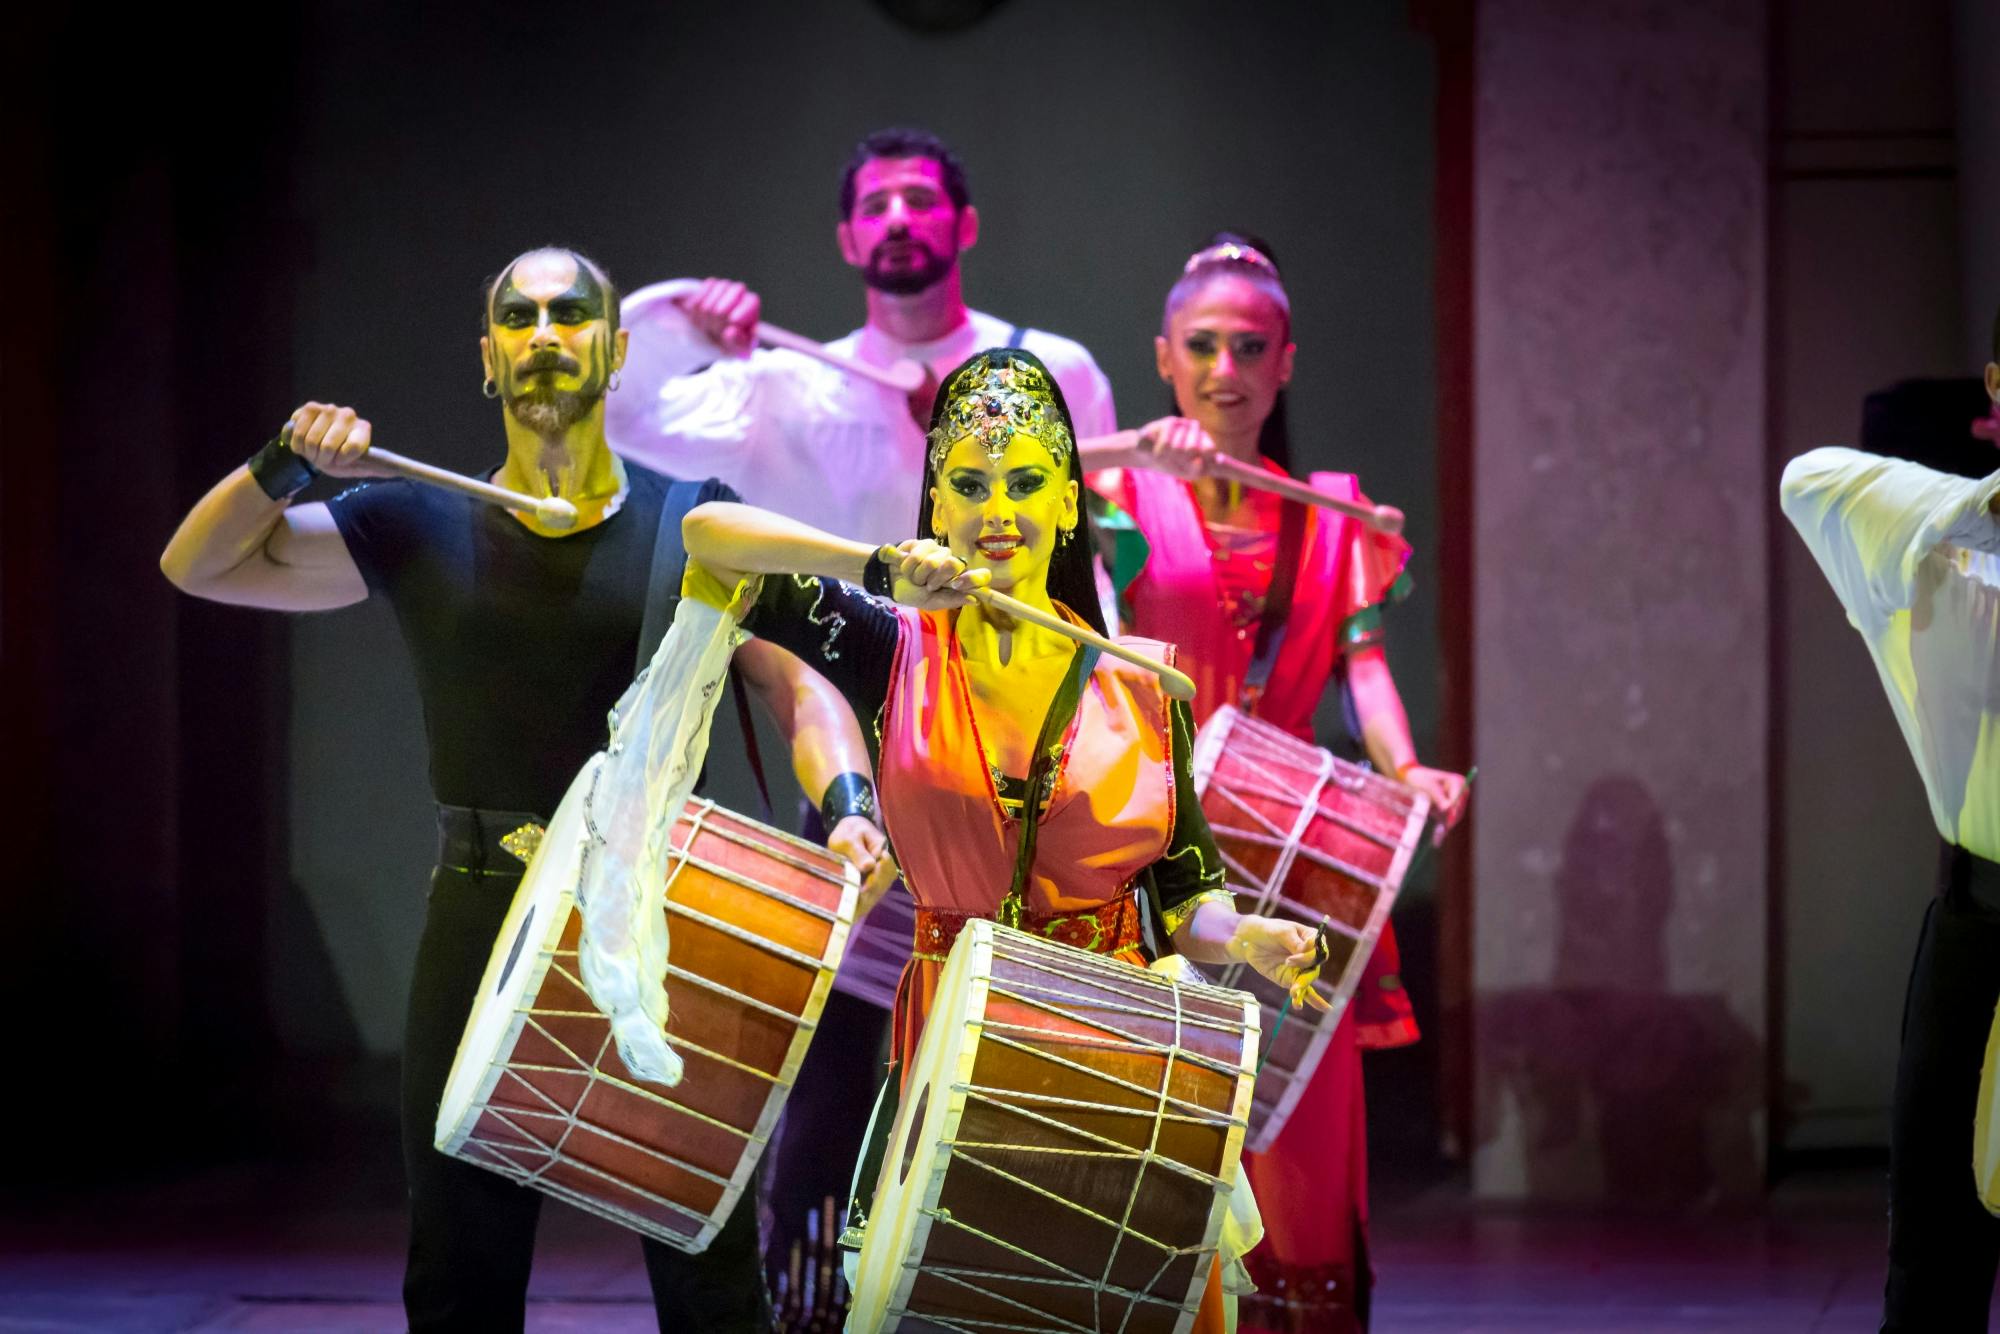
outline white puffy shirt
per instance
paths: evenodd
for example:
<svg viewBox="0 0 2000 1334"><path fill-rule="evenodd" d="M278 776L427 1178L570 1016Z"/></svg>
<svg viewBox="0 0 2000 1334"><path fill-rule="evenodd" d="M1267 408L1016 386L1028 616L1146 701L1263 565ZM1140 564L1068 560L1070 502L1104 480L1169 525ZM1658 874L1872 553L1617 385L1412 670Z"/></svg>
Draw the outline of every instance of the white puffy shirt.
<svg viewBox="0 0 2000 1334"><path fill-rule="evenodd" d="M1991 509L2000 488L2000 472L1979 481L1951 476L1914 463L1828 446L1793 459L1783 473L1780 504L1830 581L1851 622L1862 633L1924 783L1939 834L1985 859L2000 861L2000 520Z"/></svg>
<svg viewBox="0 0 2000 1334"><path fill-rule="evenodd" d="M680 478L719 477L747 500L850 539L877 544L914 537L926 443L902 395L788 350L758 349L747 358L721 357L699 373L677 376L652 387L627 384L624 392L643 395L644 412L625 415L611 442L618 452L658 471ZM1008 343L1015 327L983 312L968 311L968 320L952 333L931 342L905 345L867 326L827 346L872 365L887 366L905 357L924 363L940 379L975 351ZM1064 393L1078 439L1111 433L1117 425L1109 382L1084 347L1072 340L1031 328L1020 345L1046 363Z"/></svg>

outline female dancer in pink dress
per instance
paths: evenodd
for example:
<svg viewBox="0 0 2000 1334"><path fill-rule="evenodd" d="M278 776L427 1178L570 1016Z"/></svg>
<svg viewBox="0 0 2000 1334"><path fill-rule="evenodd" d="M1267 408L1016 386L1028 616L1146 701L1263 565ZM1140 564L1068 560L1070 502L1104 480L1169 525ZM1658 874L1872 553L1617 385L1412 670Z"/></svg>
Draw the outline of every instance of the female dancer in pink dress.
<svg viewBox="0 0 2000 1334"><path fill-rule="evenodd" d="M1315 711L1336 670L1344 674L1362 742L1377 768L1426 793L1447 823L1457 820L1465 791L1462 777L1420 765L1382 646L1381 607L1400 593L1408 545L1322 508L1309 509L1204 476L1214 452L1287 476L1289 455L1284 395L1294 362L1289 303L1268 246L1225 232L1191 258L1169 294L1156 352L1159 375L1172 387L1180 416L1084 444L1090 487L1127 513L1150 547L1144 566L1126 590L1136 632L1173 641L1197 685L1196 720L1229 702L1310 742ZM1246 1260L1260 1291L1243 1302L1243 1327L1287 1332L1365 1330L1368 1295L1365 1111L1359 1051L1413 1043L1418 1029L1399 980L1394 932L1386 926L1367 972L1302 1100L1270 1152L1244 1158L1265 1220L1266 1242ZM1313 473L1312 485L1350 500L1365 500L1352 474Z"/></svg>
<svg viewBox="0 0 2000 1334"><path fill-rule="evenodd" d="M1102 631L1092 577L1090 525L1080 503L1081 469L1061 391L1031 354L994 348L948 376L933 416L917 539L884 553L769 512L734 504L701 505L687 517L688 594L719 606L751 599L741 627L794 650L840 690L880 737L879 791L884 822L918 911L914 956L904 973L894 1012L896 1060L913 1055L949 947L966 920L989 917L1073 946L1142 962L1139 893L1150 882L1160 920L1175 949L1198 962L1244 961L1283 986L1295 986L1315 962L1313 933L1301 925L1236 912L1188 771L1192 726L1187 707L1166 697L1155 675L972 600L971 591L987 585L1035 608ZM1195 1328L1218 1332L1227 1326L1219 1264ZM1126 640L1146 654L1172 661L1171 645Z"/></svg>

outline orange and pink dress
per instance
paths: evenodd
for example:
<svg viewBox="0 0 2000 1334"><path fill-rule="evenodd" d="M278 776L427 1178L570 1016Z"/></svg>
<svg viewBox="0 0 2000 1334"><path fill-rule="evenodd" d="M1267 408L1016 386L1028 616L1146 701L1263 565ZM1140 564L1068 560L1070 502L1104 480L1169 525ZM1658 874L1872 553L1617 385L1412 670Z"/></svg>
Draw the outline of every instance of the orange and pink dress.
<svg viewBox="0 0 2000 1334"><path fill-rule="evenodd" d="M1270 585L1282 502L1253 492L1258 531L1247 544L1233 545L1209 528L1189 484L1159 473L1121 468L1091 475L1090 488L1126 513L1150 547L1144 565L1125 591L1136 630L1176 642L1182 667L1198 684L1194 716L1201 722L1221 704L1233 703L1305 740L1313 741L1313 717L1342 654L1380 640L1380 608L1397 595L1409 553L1407 544L1323 508L1310 511L1301 545L1299 571L1283 639L1261 694L1245 691L1256 639L1255 616ZM1394 930L1387 925L1362 981L1301 1102L1270 1151L1243 1157L1267 1229L1264 1242L1244 1260L1259 1290L1242 1304L1242 1329L1343 1334L1365 1328L1368 1303L1366 1126L1360 1051L1414 1043L1418 1026L1399 978ZM1366 501L1352 475L1321 472L1310 477L1314 487L1360 502Z"/></svg>
<svg viewBox="0 0 2000 1334"><path fill-rule="evenodd" d="M988 761L955 628L958 611L924 612L895 606L836 580L769 575L742 621L743 629L790 650L834 683L864 721L873 719L880 746L876 783L887 832L917 910L917 938L898 990L893 1051L898 1062L915 1049L945 956L966 920L994 917L1012 882L1020 838L1025 776L999 774ZM1143 964L1139 881L1149 868L1169 933L1206 897L1224 897L1221 865L1188 775L1192 722L1186 707L1167 698L1153 673L1103 655L1084 685L1044 793L1038 839L1025 890L1023 928L1071 945ZM1171 659L1171 646L1127 639L1143 652Z"/></svg>

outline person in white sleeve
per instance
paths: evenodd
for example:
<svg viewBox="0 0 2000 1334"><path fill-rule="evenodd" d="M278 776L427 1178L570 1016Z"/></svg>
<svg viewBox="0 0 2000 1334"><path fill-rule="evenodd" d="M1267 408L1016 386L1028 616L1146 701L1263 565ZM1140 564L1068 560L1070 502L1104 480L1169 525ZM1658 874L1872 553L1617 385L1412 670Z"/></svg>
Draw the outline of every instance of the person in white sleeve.
<svg viewBox="0 0 2000 1334"><path fill-rule="evenodd" d="M2000 472L1975 480L1848 448L1819 448L1791 461L1783 475L1780 501L1864 639L1923 781L1942 844L1937 894L1926 911L1906 996L1891 1128L1889 1264L1881 1329L1886 1334L1985 1331L2000 1251L2000 1222L1983 1207L1970 1160L1982 1064L2000 995L2000 514ZM2000 323L1995 323L1994 362L1986 366L1986 387L2000 419Z"/></svg>

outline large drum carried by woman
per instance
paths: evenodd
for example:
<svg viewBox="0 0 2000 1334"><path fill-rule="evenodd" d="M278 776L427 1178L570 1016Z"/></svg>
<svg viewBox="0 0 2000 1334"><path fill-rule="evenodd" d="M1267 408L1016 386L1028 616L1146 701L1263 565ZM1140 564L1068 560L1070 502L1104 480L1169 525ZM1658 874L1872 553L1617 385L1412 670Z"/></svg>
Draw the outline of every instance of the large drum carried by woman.
<svg viewBox="0 0 2000 1334"><path fill-rule="evenodd" d="M440 1106L436 1147L685 1251L704 1250L738 1204L781 1112L827 995L849 931L859 888L853 867L825 850L704 801L690 801L674 828L663 894L671 930L666 972L672 999L665 1033L687 1064L676 1086L639 1082L622 1062L609 1023L585 991L578 961L580 926L573 869L538 865L543 858L576 858L578 811L567 799L552 823L500 934Z"/></svg>
<svg viewBox="0 0 2000 1334"><path fill-rule="evenodd" d="M1325 925L1331 954L1315 985L1331 1008L1287 1013L1284 992L1241 964L1227 965L1216 974L1225 986L1244 987L1261 1001L1268 1053L1256 1087L1247 1148L1262 1153L1275 1141L1300 1100L1354 995L1408 870L1415 861L1432 809L1425 795L1320 748L1227 705L1202 724L1192 756L1193 779L1242 912Z"/></svg>
<svg viewBox="0 0 2000 1334"><path fill-rule="evenodd" d="M1120 1330L1132 1334L1176 1334L1191 1327L1222 1241L1248 1114L1258 1046L1256 1002L1242 992L1184 981L983 921L973 921L953 944L911 1070L869 1215L848 1328L861 1334L884 1329Z"/></svg>

